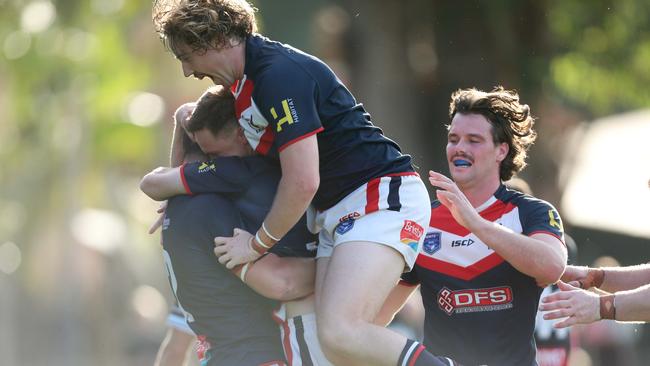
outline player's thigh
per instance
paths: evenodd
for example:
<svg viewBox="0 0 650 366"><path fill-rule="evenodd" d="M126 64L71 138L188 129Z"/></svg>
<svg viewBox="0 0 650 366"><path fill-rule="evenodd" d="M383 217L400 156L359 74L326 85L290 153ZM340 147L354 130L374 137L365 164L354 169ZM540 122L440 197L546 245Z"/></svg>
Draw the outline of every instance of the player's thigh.
<svg viewBox="0 0 650 366"><path fill-rule="evenodd" d="M315 307L317 312L320 303L320 299L322 295L323 284L327 271L330 259L330 257L324 257L320 258L317 258L316 263L316 268L315 291Z"/></svg>
<svg viewBox="0 0 650 366"><path fill-rule="evenodd" d="M323 320L340 318L359 319L366 321L372 321L391 290L399 279L405 265L403 256L393 248L388 246L371 242L354 241L343 243L336 246L327 266L327 271L322 285L319 312L319 318Z"/></svg>

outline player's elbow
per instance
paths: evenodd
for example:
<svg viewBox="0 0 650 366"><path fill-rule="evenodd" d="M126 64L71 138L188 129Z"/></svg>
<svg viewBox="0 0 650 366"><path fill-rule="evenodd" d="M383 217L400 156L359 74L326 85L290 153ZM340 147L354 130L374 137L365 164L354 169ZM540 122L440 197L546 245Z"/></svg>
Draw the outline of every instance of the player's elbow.
<svg viewBox="0 0 650 366"><path fill-rule="evenodd" d="M150 172L141 179L140 186L141 191L151 198L157 201L161 201L167 198L163 196L156 178L156 172Z"/></svg>
<svg viewBox="0 0 650 366"><path fill-rule="evenodd" d="M272 281L266 289L264 296L274 300L283 301L289 301L295 299L300 296L296 295L298 291L293 280L289 278L272 274L274 276Z"/></svg>
<svg viewBox="0 0 650 366"><path fill-rule="evenodd" d="M554 261L549 261L536 279L539 284L546 285L555 283L560 280L566 266L565 262L558 260L552 260Z"/></svg>

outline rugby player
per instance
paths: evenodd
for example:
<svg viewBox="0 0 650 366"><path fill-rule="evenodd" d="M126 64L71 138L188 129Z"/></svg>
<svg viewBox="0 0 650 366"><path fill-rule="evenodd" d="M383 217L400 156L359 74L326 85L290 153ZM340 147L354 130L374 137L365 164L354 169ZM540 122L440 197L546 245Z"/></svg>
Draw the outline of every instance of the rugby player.
<svg viewBox="0 0 650 366"><path fill-rule="evenodd" d="M424 236L424 227L429 221L428 192L412 165L410 156L402 154L398 145L383 135L381 130L373 125L368 114L326 64L315 57L257 34L253 8L245 0L194 0L166 1L155 1L153 16L155 27L165 45L180 61L185 76L208 77L216 84L231 87L236 96L237 116L249 143L261 155L280 160L282 175L271 209L259 228L249 231L238 231L235 236L214 238L219 261L229 268L255 260L285 235L311 205L315 209L309 225L319 233L316 291L316 303L319 337L329 359L336 363L352 362L377 365L440 365L449 363L432 355L416 342L371 323L383 302L403 271L411 269Z"/></svg>
<svg viewBox="0 0 650 366"><path fill-rule="evenodd" d="M279 168L262 157L250 156L252 152L242 135L235 118L234 99L230 90L214 86L202 95L197 104L187 104L183 108L195 110L189 119L178 118L186 122L185 127L203 150L213 156L222 156L211 161L185 165L175 168L158 168L144 178L141 185L144 191L153 199L161 200L178 195L191 195L216 192L223 196L234 200L237 210L231 214L239 213L246 228L260 224L271 204L279 178ZM315 272L313 257L316 249L315 236L308 232L303 219L293 231L301 235L289 235L266 255L254 263L235 267L234 271L242 281L264 296L285 301L283 308L276 312L276 320L280 322L284 349L289 365L331 365L321 352L317 337L312 295ZM187 137L181 126L181 131L175 131L175 136Z"/></svg>
<svg viewBox="0 0 650 366"><path fill-rule="evenodd" d="M567 258L560 217L554 207L546 202L505 187L503 183L524 167L527 148L534 142L533 120L527 105L521 105L517 93L498 87L488 93L473 89L459 90L452 94L446 155L453 180L436 172L430 172L429 181L438 188L437 199L431 205L432 214L428 230L414 270L406 274L392 293L377 321L385 324L407 297L420 285L425 311L425 332L424 343L432 352L451 357L465 365L535 365L535 343L533 337L538 302L544 286L557 281L563 273Z"/></svg>

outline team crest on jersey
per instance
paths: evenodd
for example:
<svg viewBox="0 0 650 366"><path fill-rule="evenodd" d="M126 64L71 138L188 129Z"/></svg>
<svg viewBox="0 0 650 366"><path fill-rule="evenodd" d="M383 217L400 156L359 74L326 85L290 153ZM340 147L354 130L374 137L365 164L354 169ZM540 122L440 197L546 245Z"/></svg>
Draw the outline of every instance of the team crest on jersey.
<svg viewBox="0 0 650 366"><path fill-rule="evenodd" d="M337 225L336 230L335 230L337 234L342 235L346 233L352 229L354 225L355 219L353 218L349 218L342 221Z"/></svg>
<svg viewBox="0 0 650 366"><path fill-rule="evenodd" d="M205 173L210 171L214 171L216 168L215 164L211 162L203 162L198 168L198 173Z"/></svg>
<svg viewBox="0 0 650 366"><path fill-rule="evenodd" d="M418 243L424 232L424 229L420 225L413 221L409 220L405 220L402 228L400 234L400 241L408 246L415 251L417 251Z"/></svg>
<svg viewBox="0 0 650 366"><path fill-rule="evenodd" d="M423 245L423 251L428 254L431 255L438 251L441 247L441 232L428 232L425 237Z"/></svg>
<svg viewBox="0 0 650 366"><path fill-rule="evenodd" d="M455 313L465 313L506 310L513 307L512 299L513 301L512 289L509 286L499 287L475 289L465 289L453 291L445 287L440 290L437 297L437 302L440 309L450 316Z"/></svg>

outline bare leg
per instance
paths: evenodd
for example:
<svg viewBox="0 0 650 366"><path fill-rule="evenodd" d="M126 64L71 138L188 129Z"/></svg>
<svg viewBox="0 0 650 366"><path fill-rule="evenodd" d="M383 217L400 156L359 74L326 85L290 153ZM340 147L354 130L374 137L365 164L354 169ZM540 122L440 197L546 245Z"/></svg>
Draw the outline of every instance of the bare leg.
<svg viewBox="0 0 650 366"><path fill-rule="evenodd" d="M399 279L405 264L401 254L387 246L369 242L349 242L338 245L330 258L325 272L319 259L317 277L325 275L321 285L317 285L317 314L319 337L327 357L335 363L370 365L380 365L393 366L397 364L399 356L406 342L406 338L388 329L371 323L386 298Z"/></svg>

